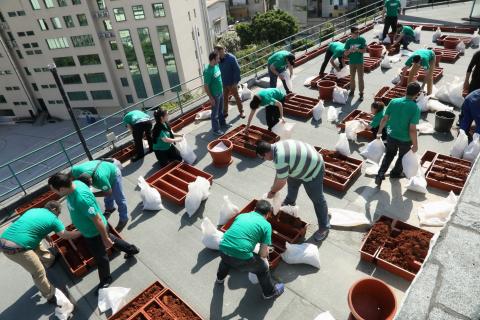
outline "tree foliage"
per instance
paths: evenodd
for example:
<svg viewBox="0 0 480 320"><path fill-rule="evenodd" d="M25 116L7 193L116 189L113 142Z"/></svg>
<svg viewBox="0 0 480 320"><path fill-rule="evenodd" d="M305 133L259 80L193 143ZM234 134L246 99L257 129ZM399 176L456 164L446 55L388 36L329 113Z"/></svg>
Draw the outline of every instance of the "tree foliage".
<svg viewBox="0 0 480 320"><path fill-rule="evenodd" d="M238 32L232 31L228 31L223 34L217 43L221 45L227 49L227 51L234 53L240 50L240 38L237 33Z"/></svg>

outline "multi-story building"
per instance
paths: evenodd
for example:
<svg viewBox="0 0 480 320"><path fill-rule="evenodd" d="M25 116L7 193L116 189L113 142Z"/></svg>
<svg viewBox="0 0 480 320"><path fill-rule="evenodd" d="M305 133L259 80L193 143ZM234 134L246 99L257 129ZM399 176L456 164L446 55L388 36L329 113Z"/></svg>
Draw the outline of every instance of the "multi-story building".
<svg viewBox="0 0 480 320"><path fill-rule="evenodd" d="M207 0L208 23L209 27L210 36L212 40L215 40L223 34L228 28L228 24L226 10L226 5L225 0Z"/></svg>
<svg viewBox="0 0 480 320"><path fill-rule="evenodd" d="M197 77L201 74L211 46L205 0L10 0L0 2L0 110L0 114L21 117L37 115L43 111L54 117L66 119L68 114L48 65L54 63L72 107L76 112L85 111L106 115L151 96L159 94L155 99L149 99L148 106L152 106L175 96L180 87L163 94L165 90ZM201 86L201 78L184 85L186 89Z"/></svg>
<svg viewBox="0 0 480 320"><path fill-rule="evenodd" d="M267 9L267 0L228 0L228 11L230 15L236 19L243 20L254 17L258 13L265 13Z"/></svg>

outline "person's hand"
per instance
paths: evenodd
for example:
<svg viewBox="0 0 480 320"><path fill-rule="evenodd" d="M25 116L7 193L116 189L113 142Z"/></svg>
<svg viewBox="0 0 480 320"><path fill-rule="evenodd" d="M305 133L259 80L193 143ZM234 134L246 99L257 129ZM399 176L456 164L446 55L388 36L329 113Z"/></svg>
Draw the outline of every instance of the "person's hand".
<svg viewBox="0 0 480 320"><path fill-rule="evenodd" d="M414 144L411 148L412 152L416 153L418 150L418 145Z"/></svg>
<svg viewBox="0 0 480 320"><path fill-rule="evenodd" d="M215 100L213 97L209 99L209 101L212 107L215 105Z"/></svg>
<svg viewBox="0 0 480 320"><path fill-rule="evenodd" d="M382 138L382 134L377 134L376 137L376 139L381 139Z"/></svg>
<svg viewBox="0 0 480 320"><path fill-rule="evenodd" d="M113 247L114 243L113 242L110 238L101 239L103 240L103 243L105 247L105 249L109 249L109 248Z"/></svg>
<svg viewBox="0 0 480 320"><path fill-rule="evenodd" d="M283 118L280 118L280 120L283 124L286 123L286 122L285 118L281 117Z"/></svg>
<svg viewBox="0 0 480 320"><path fill-rule="evenodd" d="M469 84L466 80L463 85L463 90L468 90L469 88Z"/></svg>
<svg viewBox="0 0 480 320"><path fill-rule="evenodd" d="M245 135L248 135L249 131L249 126L246 126L243 132Z"/></svg>
<svg viewBox="0 0 480 320"><path fill-rule="evenodd" d="M275 195L277 193L270 191L269 191L267 195L268 200L269 199L272 199Z"/></svg>

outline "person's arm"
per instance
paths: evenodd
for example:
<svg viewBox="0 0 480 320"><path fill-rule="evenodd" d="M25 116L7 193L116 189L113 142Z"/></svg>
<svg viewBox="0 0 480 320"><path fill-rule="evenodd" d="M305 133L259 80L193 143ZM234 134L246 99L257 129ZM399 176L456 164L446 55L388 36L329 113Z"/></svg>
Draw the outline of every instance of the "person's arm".
<svg viewBox="0 0 480 320"><path fill-rule="evenodd" d="M172 144L176 142L180 142L182 139L183 138L173 138L163 137L162 140L163 142Z"/></svg>
<svg viewBox="0 0 480 320"><path fill-rule="evenodd" d="M109 237L108 234L106 227L103 222L98 212L95 216L91 217L90 217L96 228L100 234L101 237L106 249L112 247L114 243L112 241Z"/></svg>
<svg viewBox="0 0 480 320"><path fill-rule="evenodd" d="M131 125L129 124L125 125L127 126L127 128L131 133L133 130L133 129Z"/></svg>
<svg viewBox="0 0 480 320"><path fill-rule="evenodd" d="M387 123L389 119L389 115L385 115L382 119L380 123L379 128L377 134L377 138L381 138L382 132Z"/></svg>
<svg viewBox="0 0 480 320"><path fill-rule="evenodd" d="M256 110L255 109L251 109L250 113L248 117L247 124L245 128L245 133L248 133L249 128L252 120L256 112Z"/></svg>
<svg viewBox="0 0 480 320"><path fill-rule="evenodd" d="M106 191L99 191L93 192L94 196L97 197L103 197L111 195L113 191L111 190L113 189L110 189Z"/></svg>
<svg viewBox="0 0 480 320"><path fill-rule="evenodd" d="M286 178L282 179L275 178L274 182L269 192L267 197L269 198L273 198L275 194L281 190L286 184L287 180Z"/></svg>
<svg viewBox="0 0 480 320"><path fill-rule="evenodd" d="M81 235L80 231L77 230L71 231L64 230L56 233L60 238L68 240L73 239L75 239L81 236Z"/></svg>
<svg viewBox="0 0 480 320"><path fill-rule="evenodd" d="M289 63L288 62L288 66L290 77L291 79L293 75L293 65Z"/></svg>
<svg viewBox="0 0 480 320"><path fill-rule="evenodd" d="M205 84L204 87L204 89L209 98L210 103L212 107L215 105L215 100L209 89L208 84Z"/></svg>
<svg viewBox="0 0 480 320"><path fill-rule="evenodd" d="M281 118L282 122L285 122L283 110L283 106L281 102L276 100L275 101L275 105L279 110L280 116L280 120Z"/></svg>
<svg viewBox="0 0 480 320"><path fill-rule="evenodd" d="M260 244L260 247L258 255L262 258L268 258L269 252L269 246L265 244Z"/></svg>
<svg viewBox="0 0 480 320"><path fill-rule="evenodd" d="M464 82L464 89L468 89L468 88L470 84L470 80L471 74L474 68L476 68L480 67L480 54L478 51L472 58L467 69L467 70Z"/></svg>
<svg viewBox="0 0 480 320"><path fill-rule="evenodd" d="M331 60L330 58L330 63L335 70L340 71L340 68L335 65L334 60L337 58L334 56L332 56Z"/></svg>
<svg viewBox="0 0 480 320"><path fill-rule="evenodd" d="M411 148L414 153L418 151L417 133L416 124L410 124L409 128L409 132L410 138L412 142L412 146Z"/></svg>

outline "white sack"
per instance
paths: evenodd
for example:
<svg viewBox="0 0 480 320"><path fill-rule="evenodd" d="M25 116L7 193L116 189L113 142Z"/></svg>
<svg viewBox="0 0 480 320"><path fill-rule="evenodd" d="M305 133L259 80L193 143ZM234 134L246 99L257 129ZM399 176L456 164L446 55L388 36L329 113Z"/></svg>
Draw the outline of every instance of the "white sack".
<svg viewBox="0 0 480 320"><path fill-rule="evenodd" d="M202 238L202 242L207 248L215 250L219 250L219 246L224 234L215 227L208 217L205 217L202 222L201 224Z"/></svg>
<svg viewBox="0 0 480 320"><path fill-rule="evenodd" d="M436 98L441 101L446 103L450 103L448 85L444 84L439 87L435 95Z"/></svg>
<svg viewBox="0 0 480 320"><path fill-rule="evenodd" d="M476 159L478 155L480 152L480 143L479 139L480 137L478 133L473 134L473 140L468 145L465 149L463 155L463 159L471 161L473 163Z"/></svg>
<svg viewBox="0 0 480 320"><path fill-rule="evenodd" d="M414 31L415 40L416 42L420 42L420 41L422 26L419 26L415 28Z"/></svg>
<svg viewBox="0 0 480 320"><path fill-rule="evenodd" d="M272 132L278 135L282 140L286 140L291 138L293 130L295 126L295 123L288 122L282 123L284 122L280 121L272 128Z"/></svg>
<svg viewBox="0 0 480 320"><path fill-rule="evenodd" d="M273 213L276 214L280 209L282 202L280 192L278 192L272 197L274 198L268 198L268 193L264 194L261 198L270 202L273 208Z"/></svg>
<svg viewBox="0 0 480 320"><path fill-rule="evenodd" d="M229 198L228 195L223 196L224 202L221 208L218 223L218 225L223 225L225 224L239 212L239 208L232 203Z"/></svg>
<svg viewBox="0 0 480 320"><path fill-rule="evenodd" d="M436 226L440 227L446 224L450 218L450 216L454 209L458 200L456 195L451 191L446 199L440 201L430 202L422 205L418 210L418 214L419 220L421 225Z"/></svg>
<svg viewBox="0 0 480 320"><path fill-rule="evenodd" d="M312 110L313 112L313 117L315 121L317 121L321 120L323 112L325 108L324 109L324 104L323 100L319 100L319 101Z"/></svg>
<svg viewBox="0 0 480 320"><path fill-rule="evenodd" d="M473 35L471 45L473 47L478 47L480 44L480 36L478 32L478 30L476 30Z"/></svg>
<svg viewBox="0 0 480 320"><path fill-rule="evenodd" d="M297 217L298 215L299 210L299 206L297 206L285 205L280 207L279 211L281 211L294 217Z"/></svg>
<svg viewBox="0 0 480 320"><path fill-rule="evenodd" d="M289 264L307 264L320 269L320 263L319 250L317 246L313 244L309 243L297 244L291 244L287 242L286 245L286 251L281 254L282 260Z"/></svg>
<svg viewBox="0 0 480 320"><path fill-rule="evenodd" d="M357 141L357 133L358 133L366 129L367 126L361 121L357 120L350 120L352 121L347 121L345 124L345 133L348 140Z"/></svg>
<svg viewBox="0 0 480 320"><path fill-rule="evenodd" d="M339 79L344 78L350 75L350 69L348 65L346 65L339 71L334 70L334 75Z"/></svg>
<svg viewBox="0 0 480 320"><path fill-rule="evenodd" d="M462 41L461 41L457 44L456 49L457 51L462 54L465 53L465 43Z"/></svg>
<svg viewBox="0 0 480 320"><path fill-rule="evenodd" d="M196 155L194 154L193 149L189 146L185 137L183 137L181 141L175 145L179 152L183 160L189 164L193 164L194 163L196 159Z"/></svg>
<svg viewBox="0 0 480 320"><path fill-rule="evenodd" d="M337 86L335 86L333 92L333 102L335 103L342 104L346 104L346 103L348 99L348 90L346 89L341 88Z"/></svg>
<svg viewBox="0 0 480 320"><path fill-rule="evenodd" d="M324 311L326 312L323 312L317 316L314 320L335 320L335 319L331 314L329 311Z"/></svg>
<svg viewBox="0 0 480 320"><path fill-rule="evenodd" d="M459 133L450 152L450 156L458 158L462 158L465 149L468 145L468 137L465 132L464 130L460 129Z"/></svg>
<svg viewBox="0 0 480 320"><path fill-rule="evenodd" d="M463 84L464 84L463 80L458 77L455 77L453 81L449 84L448 91L449 100L451 104L460 109L464 101L463 92Z"/></svg>
<svg viewBox="0 0 480 320"><path fill-rule="evenodd" d="M143 205L143 210L151 210L155 211L164 209L159 191L148 184L142 176L138 176L138 185L140 189L140 193Z"/></svg>
<svg viewBox="0 0 480 320"><path fill-rule="evenodd" d="M56 302L57 305L55 309L55 316L60 320L67 320L70 318L74 308L73 304L71 303L62 291L57 288L55 288L55 292Z"/></svg>
<svg viewBox="0 0 480 320"><path fill-rule="evenodd" d="M376 176L380 167L378 163L371 163L369 162L371 161L367 161L367 163L370 163L366 168L365 173L365 175L370 176Z"/></svg>
<svg viewBox="0 0 480 320"><path fill-rule="evenodd" d="M401 81L402 69L397 69L396 75L392 80L391 82L394 84L397 84Z"/></svg>
<svg viewBox="0 0 480 320"><path fill-rule="evenodd" d="M279 74L279 75L284 77L285 83L286 83L289 90L292 91L293 91L293 84L292 80L290 76L289 70L288 69L283 72Z"/></svg>
<svg viewBox="0 0 480 320"><path fill-rule="evenodd" d="M410 150L403 156L402 161L403 171L406 177L409 179L415 176L417 173L420 167L419 162L419 160L416 154L411 150Z"/></svg>
<svg viewBox="0 0 480 320"><path fill-rule="evenodd" d="M419 168L416 175L409 179L409 182L406 188L408 190L425 194L427 193L427 182L425 178L425 176L421 169L422 168Z"/></svg>
<svg viewBox="0 0 480 320"><path fill-rule="evenodd" d="M199 208L202 201L203 195L202 188L198 183L194 182L188 184L188 192L185 199L185 208L189 217L193 216L193 215L198 209Z"/></svg>
<svg viewBox="0 0 480 320"><path fill-rule="evenodd" d="M393 56L390 56L389 60L391 64L392 63L396 63L400 61L401 59L401 55L400 53Z"/></svg>
<svg viewBox="0 0 480 320"><path fill-rule="evenodd" d="M195 120L201 120L210 119L212 111L213 110L205 110L198 112L195 116Z"/></svg>
<svg viewBox="0 0 480 320"><path fill-rule="evenodd" d="M100 313L103 313L110 309L112 310L112 314L114 314L126 304L126 298L131 288L117 287L109 287L107 288L103 288L99 290L98 295L98 306Z"/></svg>
<svg viewBox="0 0 480 320"><path fill-rule="evenodd" d="M331 214L330 223L333 226L350 227L362 225L370 225L370 221L366 218L365 214L349 210L342 209L338 208L329 208L329 214Z"/></svg>
<svg viewBox="0 0 480 320"><path fill-rule="evenodd" d="M428 122L420 122L416 127L417 131L422 134L430 134L434 133L434 128L432 124Z"/></svg>
<svg viewBox="0 0 480 320"><path fill-rule="evenodd" d="M453 107L448 106L435 99L429 99L427 103L428 110L432 112L443 111L453 111Z"/></svg>
<svg viewBox="0 0 480 320"><path fill-rule="evenodd" d="M390 58L387 56L389 55L385 55L383 59L382 60L381 64L381 68L385 69L389 69L393 67L391 65Z"/></svg>
<svg viewBox="0 0 480 320"><path fill-rule="evenodd" d="M228 151L228 148L222 141L218 143L209 151L217 153L226 151L227 149Z"/></svg>
<svg viewBox="0 0 480 320"><path fill-rule="evenodd" d="M374 139L374 140L367 144L367 146L360 153L362 156L376 164L379 164L382 157L385 152L385 146L381 139Z"/></svg>
<svg viewBox="0 0 480 320"><path fill-rule="evenodd" d="M428 112L429 110L428 105L429 97L425 95L425 93L421 92L416 101L417 105L421 111L422 112Z"/></svg>
<svg viewBox="0 0 480 320"><path fill-rule="evenodd" d="M339 113L335 107L331 106L329 106L327 112L327 120L330 122L336 122L338 121L338 117Z"/></svg>
<svg viewBox="0 0 480 320"><path fill-rule="evenodd" d="M202 193L202 201L207 199L210 194L209 190L210 188L210 183L206 178L199 176L198 176L195 181L196 185L197 183Z"/></svg>
<svg viewBox="0 0 480 320"><path fill-rule="evenodd" d="M311 81L315 78L317 77L315 76L310 76L312 77L308 77L304 82L304 86L310 87L311 83Z"/></svg>
<svg viewBox="0 0 480 320"><path fill-rule="evenodd" d="M434 33L432 37L432 42L437 42L438 38L440 38L442 34L440 28L438 27L436 31Z"/></svg>
<svg viewBox="0 0 480 320"><path fill-rule="evenodd" d="M345 156L350 156L351 154L348 140L345 133L341 133L339 136L339 138L335 146L335 150L341 154Z"/></svg>
<svg viewBox="0 0 480 320"><path fill-rule="evenodd" d="M246 86L248 85L242 85L242 92L243 93L239 94L242 102L252 98L252 91Z"/></svg>

